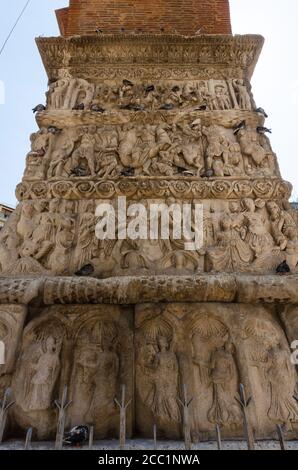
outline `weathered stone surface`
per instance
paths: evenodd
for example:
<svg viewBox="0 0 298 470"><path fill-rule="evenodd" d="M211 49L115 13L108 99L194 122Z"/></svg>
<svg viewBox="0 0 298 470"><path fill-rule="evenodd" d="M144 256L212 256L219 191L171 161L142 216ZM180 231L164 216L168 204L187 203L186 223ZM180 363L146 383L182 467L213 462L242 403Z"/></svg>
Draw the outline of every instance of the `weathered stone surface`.
<svg viewBox="0 0 298 470"><path fill-rule="evenodd" d="M41 107L37 115L38 131L31 135L31 149L27 155L24 176L16 191L19 205L0 235L0 341L5 342L7 360L0 370L0 392L11 386L16 403L9 411L9 429L12 437L30 427L36 428L38 439L53 439L58 418L53 402L67 385L72 404L67 411L66 427L81 424L94 425L97 438L118 437L119 411L114 400L125 386L127 400L131 400L127 413L127 435L151 437L156 422L160 438L177 439L183 436L183 415L181 401L186 385L188 395L194 397L188 425L193 439L213 440L216 423L226 438L243 438L241 410L236 399L240 383L252 398L248 411L249 428L257 438L272 438L277 424L284 425L289 439L297 437L298 406L295 400L297 372L291 360L290 343L298 338L298 216L288 203L292 187L281 176L276 155L267 136L266 112L254 102L250 81L263 44L261 36L201 35L187 37L176 34L103 34L62 38L39 38L37 42L49 79L45 110ZM153 204L161 204L163 214L168 214L169 237L122 239L118 235L111 239L98 239L94 233L99 218L94 214L98 205L109 202L116 209L119 196L125 196L128 210L134 212L137 201L147 210ZM175 220L170 210L173 205L181 209L184 203L201 205L203 209L203 246L188 251L185 246L194 238L174 237ZM285 261L292 274L277 275L276 270ZM142 228L151 228L147 219Z"/></svg>

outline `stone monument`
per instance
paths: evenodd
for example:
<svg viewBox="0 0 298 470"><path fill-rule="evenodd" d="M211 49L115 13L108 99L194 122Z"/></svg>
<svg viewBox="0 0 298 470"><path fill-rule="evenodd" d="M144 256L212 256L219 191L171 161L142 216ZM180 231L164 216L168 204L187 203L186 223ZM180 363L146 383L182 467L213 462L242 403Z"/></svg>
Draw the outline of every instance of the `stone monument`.
<svg viewBox="0 0 298 470"><path fill-rule="evenodd" d="M232 36L228 0L193 1L139 0L106 1L70 1L70 7L57 12L62 36L36 40L49 80L45 106L37 109L38 130L32 136L23 179L16 189L19 205L0 234L0 339L5 346L5 364L0 365L0 394L11 387L15 403L9 410L7 436L18 437L30 426L36 430L38 439L54 439L58 415L54 404L67 384L71 406L67 409L66 426L93 424L96 438L118 437L119 410L113 398L120 398L123 384L131 404L127 409L127 436L152 437L154 423L161 439L181 439L183 434L183 411L177 398L182 398L184 385L192 398L190 421L192 439L214 439L217 424L224 438L243 438L243 418L236 398L241 383L252 400L247 411L255 438L274 438L277 425L285 426L288 439L298 438L298 404L295 400L297 373L291 357L291 345L298 337L298 219L289 202L292 185L282 180L276 156L267 136L266 112L254 102L250 81L264 41L257 35ZM162 204L166 207L194 204L203 206L203 246L186 251L184 238L152 239L99 239L94 235L97 222L96 207L108 203L114 207L125 197L128 209L134 204ZM285 260L292 273L282 276L276 274L276 268ZM169 224L175 225L169 213Z"/></svg>

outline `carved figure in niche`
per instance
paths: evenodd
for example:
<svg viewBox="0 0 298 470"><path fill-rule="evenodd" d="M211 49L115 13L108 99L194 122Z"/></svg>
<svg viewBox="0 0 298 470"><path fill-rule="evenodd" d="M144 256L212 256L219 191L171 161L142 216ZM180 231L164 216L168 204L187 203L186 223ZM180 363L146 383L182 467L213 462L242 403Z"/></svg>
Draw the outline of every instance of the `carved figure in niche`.
<svg viewBox="0 0 298 470"><path fill-rule="evenodd" d="M295 366L290 363L290 353L279 343L277 344L273 344L271 348L268 352L268 360L266 363L266 374L269 385L270 395L271 400L270 407L268 411L268 417L273 421L281 424L294 423L298 423L298 405L293 397L295 389L296 374L295 370Z"/></svg>
<svg viewBox="0 0 298 470"><path fill-rule="evenodd" d="M202 81L200 81L198 85L198 93L200 100L202 103L202 104L206 103L209 110L213 109L213 97L211 93L209 91L206 82Z"/></svg>
<svg viewBox="0 0 298 470"><path fill-rule="evenodd" d="M61 340L51 335L48 335L34 343L23 351L15 380L17 383L15 388L16 402L26 411L33 411L46 410L52 407L53 393L59 375L60 367L60 360L59 358L62 344Z"/></svg>
<svg viewBox="0 0 298 470"><path fill-rule="evenodd" d="M150 264L144 255L142 251L142 245L139 240L132 240L128 239L123 241L120 250L121 258L121 262L120 264L122 269L129 269L133 270L142 269L150 269Z"/></svg>
<svg viewBox="0 0 298 470"><path fill-rule="evenodd" d="M62 109L64 106L64 100L70 83L68 79L61 79L56 82L52 83L49 88L48 99L48 107L51 109Z"/></svg>
<svg viewBox="0 0 298 470"><path fill-rule="evenodd" d="M274 245L273 239L266 227L266 222L265 217L260 209L257 209L256 205L253 199L247 198L243 200L244 209L245 209L244 215L244 219L247 231L246 232L245 241L252 250L256 258L263 257L267 254L268 256Z"/></svg>
<svg viewBox="0 0 298 470"><path fill-rule="evenodd" d="M227 110L232 108L231 103L229 95L227 89L224 85L216 85L214 89L214 96L212 99L212 105L211 109L216 110Z"/></svg>
<svg viewBox="0 0 298 470"><path fill-rule="evenodd" d="M83 133L79 147L73 152L72 157L72 168L74 169L80 166L81 160L86 160L91 176L95 176L95 163L96 165L95 156L95 150L97 143L97 130L96 126L91 125L83 129Z"/></svg>
<svg viewBox="0 0 298 470"><path fill-rule="evenodd" d="M220 321L211 315L205 313L199 315L199 317L192 326L192 335L191 339L193 355L192 356L192 361L194 365L194 378L195 390L199 391L203 385L208 388L211 384L210 379L210 362L212 353L215 347L216 348L222 347L226 341L229 333L227 327Z"/></svg>
<svg viewBox="0 0 298 470"><path fill-rule="evenodd" d="M75 144L75 140L67 136L61 144L57 150L53 151L47 174L48 178L55 177L62 177L65 173L65 165L69 160L71 156L74 149Z"/></svg>
<svg viewBox="0 0 298 470"><path fill-rule="evenodd" d="M114 399L117 393L117 383L120 364L118 355L116 350L118 334L116 325L112 322L106 321L99 321L83 327L79 334L76 345L74 365L71 380L74 406L77 406L76 415L76 419L84 420L89 423L93 423L99 428L109 416L115 412Z"/></svg>
<svg viewBox="0 0 298 470"><path fill-rule="evenodd" d="M208 412L208 420L212 423L223 425L228 424L235 425L241 422L241 412L238 405L236 403L233 394L238 387L238 375L234 357L234 347L232 343L226 342L223 347L217 349L211 354L210 369L210 380L213 390L213 402L211 407Z"/></svg>
<svg viewBox="0 0 298 470"><path fill-rule="evenodd" d="M52 392L59 374L60 364L59 356L61 348L61 342L57 344L55 339L50 336L45 340L44 352L39 359L37 363L31 366L35 372L31 380L31 403L29 406L29 410L46 410L52 405Z"/></svg>
<svg viewBox="0 0 298 470"><path fill-rule="evenodd" d="M170 340L166 337L160 335L157 339L157 351L151 363L147 363L147 367L153 368L154 374L154 386L149 394L147 398L147 403L150 407L154 416L158 417L160 421L165 422L173 421L176 422L180 422L181 418L177 398L179 393L178 388L178 378L179 368L177 358L174 352L170 351Z"/></svg>
<svg viewBox="0 0 298 470"><path fill-rule="evenodd" d="M246 83L245 85L244 80L233 80L233 86L236 93L237 100L239 105L240 109L246 110L250 110L252 109L251 100L250 96L247 90Z"/></svg>
<svg viewBox="0 0 298 470"><path fill-rule="evenodd" d="M244 215L240 212L240 208L238 202L231 202L229 205L229 212L223 216L220 222L220 230L217 234L217 246L209 249L208 252L208 256L211 262L211 269L218 271L225 271L230 272L245 271L247 267L253 258L253 252L249 245L245 242L246 232Z"/></svg>
<svg viewBox="0 0 298 470"><path fill-rule="evenodd" d="M237 135L241 150L244 156L244 160L245 170L248 175L252 175L257 172L259 175L261 170L264 176L269 175L273 175L276 173L275 166L275 159L274 155L263 147L260 143L260 134L257 133L255 129L247 128L239 131Z"/></svg>

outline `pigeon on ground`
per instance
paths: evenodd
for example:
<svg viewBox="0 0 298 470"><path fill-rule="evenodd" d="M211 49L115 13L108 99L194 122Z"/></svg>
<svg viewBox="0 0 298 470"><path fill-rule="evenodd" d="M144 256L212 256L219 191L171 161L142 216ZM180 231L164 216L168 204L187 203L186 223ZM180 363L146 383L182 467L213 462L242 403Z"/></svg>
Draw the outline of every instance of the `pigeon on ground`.
<svg viewBox="0 0 298 470"><path fill-rule="evenodd" d="M268 133L272 134L272 130L265 127L260 127L262 126L258 127L257 126L257 131L259 134L263 134Z"/></svg>
<svg viewBox="0 0 298 470"><path fill-rule="evenodd" d="M291 272L290 268L285 259L276 269L276 273L280 275L286 275L291 273Z"/></svg>
<svg viewBox="0 0 298 470"><path fill-rule="evenodd" d="M163 105L158 109L163 110L169 111L174 109L174 105L170 103L169 104L165 104Z"/></svg>
<svg viewBox="0 0 298 470"><path fill-rule="evenodd" d="M91 109L91 111L100 113L104 113L105 111L106 110L99 105L95 104L93 104L90 109Z"/></svg>
<svg viewBox="0 0 298 470"><path fill-rule="evenodd" d="M235 135L241 130L245 129L246 125L246 121L242 121L241 123L234 128L234 133Z"/></svg>
<svg viewBox="0 0 298 470"><path fill-rule="evenodd" d="M264 109L260 107L256 109L255 108L255 112L256 112L262 115L266 118L268 118L268 116Z"/></svg>
<svg viewBox="0 0 298 470"><path fill-rule="evenodd" d="M72 170L71 169L71 174L78 177L82 177L87 176L87 170L83 168L79 167L77 167Z"/></svg>
<svg viewBox="0 0 298 470"><path fill-rule="evenodd" d="M86 109L85 108L85 105L82 103L76 105L71 109L75 110L79 110L77 111L82 110Z"/></svg>
<svg viewBox="0 0 298 470"><path fill-rule="evenodd" d="M121 171L120 175L121 174L123 176L127 177L131 177L135 175L135 169L133 168L128 168Z"/></svg>
<svg viewBox="0 0 298 470"><path fill-rule="evenodd" d="M48 132L49 132L55 135L56 134L58 134L62 132L62 129L60 129L54 126L49 126L48 128Z"/></svg>
<svg viewBox="0 0 298 470"><path fill-rule="evenodd" d="M72 446L79 446L84 443L88 439L89 435L89 430L87 426L79 425L81 426L75 426L75 427L71 429L71 431L65 434L63 440L64 444L66 444Z"/></svg>
<svg viewBox="0 0 298 470"><path fill-rule="evenodd" d="M33 113L41 112L46 110L46 107L42 104L40 104L38 105L32 109Z"/></svg>

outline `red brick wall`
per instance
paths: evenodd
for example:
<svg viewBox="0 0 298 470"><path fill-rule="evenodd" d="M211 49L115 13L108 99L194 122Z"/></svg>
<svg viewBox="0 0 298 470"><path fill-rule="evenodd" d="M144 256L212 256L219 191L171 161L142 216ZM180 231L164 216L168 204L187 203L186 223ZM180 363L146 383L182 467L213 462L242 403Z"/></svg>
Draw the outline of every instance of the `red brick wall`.
<svg viewBox="0 0 298 470"><path fill-rule="evenodd" d="M132 32L159 33L163 27L165 33L178 33L186 35L192 35L202 26L205 34L231 34L231 28L229 4L229 0L70 0L70 5L68 9L58 10L57 15L61 34L67 36L89 34L94 34L96 27L100 27L105 33L119 33L121 28L125 28L126 33Z"/></svg>

